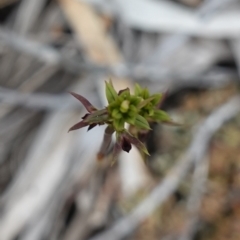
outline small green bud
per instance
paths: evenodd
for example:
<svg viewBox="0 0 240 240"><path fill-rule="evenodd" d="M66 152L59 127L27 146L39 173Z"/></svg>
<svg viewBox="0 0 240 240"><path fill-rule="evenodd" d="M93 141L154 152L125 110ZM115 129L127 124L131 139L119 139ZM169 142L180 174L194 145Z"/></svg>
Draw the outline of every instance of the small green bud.
<svg viewBox="0 0 240 240"><path fill-rule="evenodd" d="M149 115L150 117L154 116L154 110L153 109L149 109Z"/></svg>
<svg viewBox="0 0 240 240"><path fill-rule="evenodd" d="M126 117L126 122L132 125L136 124L135 123L135 118L128 117L127 119Z"/></svg>
<svg viewBox="0 0 240 240"><path fill-rule="evenodd" d="M133 105L131 104L129 108L133 113L137 113L137 108Z"/></svg>
<svg viewBox="0 0 240 240"><path fill-rule="evenodd" d="M128 111L127 115L128 113L128 116L135 118L135 116L138 114L134 111L130 110L131 111Z"/></svg>
<svg viewBox="0 0 240 240"><path fill-rule="evenodd" d="M112 112L112 117L116 119L121 119L122 118L122 114L116 109L115 108Z"/></svg>
<svg viewBox="0 0 240 240"><path fill-rule="evenodd" d="M128 111L130 102L128 100L124 100L121 104L120 109L121 112L126 113Z"/></svg>

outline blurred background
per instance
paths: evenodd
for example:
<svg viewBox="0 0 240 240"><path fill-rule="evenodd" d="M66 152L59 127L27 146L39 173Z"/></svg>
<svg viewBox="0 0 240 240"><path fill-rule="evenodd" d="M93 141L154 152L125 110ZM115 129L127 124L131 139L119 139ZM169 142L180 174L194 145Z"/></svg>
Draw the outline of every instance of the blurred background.
<svg viewBox="0 0 240 240"><path fill-rule="evenodd" d="M240 2L236 0L57 0L0 0L0 195L0 240L114 240L120 239L147 240L240 240L240 99L239 95L240 67ZM173 120L184 125L178 127L155 124L146 144L151 155L144 164L141 154L134 148L129 154L122 153L117 163L110 168L111 150L107 157L100 162L95 159L103 137L104 128L98 126L89 132L85 129L67 133L68 129L80 120L86 111L67 91L73 91L86 97L97 107L105 107L104 81L111 78L116 89L131 88L136 82L149 88L151 92L168 92L162 108L170 114Z"/></svg>

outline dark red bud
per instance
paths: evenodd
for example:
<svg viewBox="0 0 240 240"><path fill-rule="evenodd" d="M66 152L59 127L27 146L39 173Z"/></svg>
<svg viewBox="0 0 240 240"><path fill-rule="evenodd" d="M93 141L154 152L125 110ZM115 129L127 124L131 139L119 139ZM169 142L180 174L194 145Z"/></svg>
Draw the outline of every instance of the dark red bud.
<svg viewBox="0 0 240 240"><path fill-rule="evenodd" d="M130 151L132 147L128 140L123 137L122 139L121 146L123 151L128 152Z"/></svg>

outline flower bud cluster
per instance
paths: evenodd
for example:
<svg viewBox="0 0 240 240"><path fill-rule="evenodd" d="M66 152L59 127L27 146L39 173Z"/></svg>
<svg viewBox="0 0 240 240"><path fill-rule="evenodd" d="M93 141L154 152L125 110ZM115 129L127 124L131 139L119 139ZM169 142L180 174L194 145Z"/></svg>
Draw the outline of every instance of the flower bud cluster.
<svg viewBox="0 0 240 240"><path fill-rule="evenodd" d="M112 135L115 131L117 140L114 147L113 154L113 159L115 159L121 150L129 152L133 143L142 153L149 154L144 144L139 140L138 133L151 130L149 123L153 122L172 123L168 114L164 111L159 109L160 104L163 99L162 94L156 94L150 95L149 89L140 87L137 83L135 86L134 93L131 95L129 88L123 89L117 93L113 86L112 82L105 82L105 91L108 102L108 106L100 110L96 108L84 97L78 94L72 92L70 93L83 104L88 112L85 116L83 116L81 121L69 129L69 131L75 130L87 126L88 126L88 131L97 125L107 124L107 128L106 128L102 145L98 155L99 160L104 157L111 143ZM126 127L128 123L131 128L135 128L135 133L130 133Z"/></svg>

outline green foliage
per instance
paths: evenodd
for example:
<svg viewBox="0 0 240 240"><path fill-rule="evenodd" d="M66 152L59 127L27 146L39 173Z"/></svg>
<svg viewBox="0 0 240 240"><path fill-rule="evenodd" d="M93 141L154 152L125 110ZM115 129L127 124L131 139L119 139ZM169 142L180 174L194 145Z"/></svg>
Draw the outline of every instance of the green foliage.
<svg viewBox="0 0 240 240"><path fill-rule="evenodd" d="M108 82L105 82L106 85L106 89L105 93L106 91L106 96L109 104L110 104L116 100L118 95L117 94L117 93L113 86L111 80L108 84Z"/></svg>

